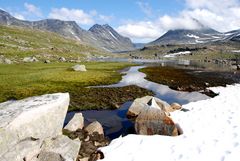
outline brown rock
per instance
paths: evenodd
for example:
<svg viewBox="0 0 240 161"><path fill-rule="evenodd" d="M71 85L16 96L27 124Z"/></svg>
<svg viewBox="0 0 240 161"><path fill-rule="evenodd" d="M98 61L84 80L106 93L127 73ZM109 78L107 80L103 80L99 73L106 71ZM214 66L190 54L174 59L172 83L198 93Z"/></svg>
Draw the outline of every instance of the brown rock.
<svg viewBox="0 0 240 161"><path fill-rule="evenodd" d="M160 109L151 107L148 107L150 108L144 110L140 113L136 119L135 124L135 129L137 134L146 135L153 135L158 134L158 135L177 136L178 134L178 130L175 124L170 117L168 117L164 111Z"/></svg>

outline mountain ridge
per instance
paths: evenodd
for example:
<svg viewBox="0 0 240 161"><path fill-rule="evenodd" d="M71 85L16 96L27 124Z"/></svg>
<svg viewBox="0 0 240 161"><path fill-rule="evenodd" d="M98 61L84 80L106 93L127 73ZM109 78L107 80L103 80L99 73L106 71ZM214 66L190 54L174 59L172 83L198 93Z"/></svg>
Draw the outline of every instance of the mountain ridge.
<svg viewBox="0 0 240 161"><path fill-rule="evenodd" d="M104 35L99 36L99 34L97 34L89 30L88 31L83 29L74 21L64 21L56 19L47 19L36 21L32 21L20 20L14 17L10 14L7 12L0 9L0 24L4 25L13 26L25 27L29 28L34 29L44 30L57 33L63 36L77 40L90 45L97 48L103 49L110 52L133 50L134 46L130 39L122 36L115 31L112 27L102 25L105 30L104 32L106 33L106 30L112 30L108 32L114 32L115 34L119 39L114 38L114 36L109 36L109 35L105 37Z"/></svg>

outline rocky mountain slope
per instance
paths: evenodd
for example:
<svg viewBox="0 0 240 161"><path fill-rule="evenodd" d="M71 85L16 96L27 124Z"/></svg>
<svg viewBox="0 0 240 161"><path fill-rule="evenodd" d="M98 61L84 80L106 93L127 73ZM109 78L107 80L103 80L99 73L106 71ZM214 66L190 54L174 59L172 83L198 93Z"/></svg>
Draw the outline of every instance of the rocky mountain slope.
<svg viewBox="0 0 240 161"><path fill-rule="evenodd" d="M204 29L194 30L188 30L184 29L170 30L162 36L156 40L148 44L150 45L169 44L194 44L203 43L214 42L220 40L221 40L224 38L224 34L221 33L213 29L209 28L202 28Z"/></svg>
<svg viewBox="0 0 240 161"><path fill-rule="evenodd" d="M28 28L35 29L44 30L57 33L65 37L71 38L93 46L99 48L112 52L119 51L133 50L135 48L134 47L130 39L122 36L118 34L115 30L108 25L95 25L88 31L85 30L80 27L79 27L77 23L73 21L64 21L53 19L48 19L37 21L25 21L17 19L6 12L2 10L0 10L0 24L4 25L13 26L27 27Z"/></svg>
<svg viewBox="0 0 240 161"><path fill-rule="evenodd" d="M225 33L227 41L228 40L235 41L236 42L240 42L240 28L239 30L235 30Z"/></svg>
<svg viewBox="0 0 240 161"><path fill-rule="evenodd" d="M97 58L105 56L112 56L113 54L105 52L105 51L94 48L90 46L69 38L64 38L58 34L51 32L38 30L27 28L23 28L11 26L0 25L0 61L2 56L11 60L14 62L18 62L25 57L30 57L34 56L39 60L43 60L57 61L60 57L64 57L68 61L73 61L86 60L97 57Z"/></svg>
<svg viewBox="0 0 240 161"><path fill-rule="evenodd" d="M92 33L97 40L98 44L96 44L97 46L107 50L114 51L120 51L133 50L134 48L134 46L129 38L125 37L122 36L118 33L110 26L106 24L104 25L95 24L95 25L90 28L89 31L90 32Z"/></svg>

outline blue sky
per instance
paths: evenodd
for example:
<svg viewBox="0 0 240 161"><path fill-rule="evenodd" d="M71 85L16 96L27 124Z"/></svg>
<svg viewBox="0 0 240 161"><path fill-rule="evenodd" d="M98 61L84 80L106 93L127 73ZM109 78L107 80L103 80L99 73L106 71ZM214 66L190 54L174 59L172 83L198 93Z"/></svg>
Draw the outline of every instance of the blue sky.
<svg viewBox="0 0 240 161"><path fill-rule="evenodd" d="M1 8L9 12L14 16L21 19L30 20L36 20L48 18L53 18L65 20L75 20L82 28L87 29L96 23L103 24L108 23L124 36L128 36L135 42L145 42L154 40L170 29L184 28L191 29L197 29L200 25L196 23L195 19L207 26L222 31L240 28L240 4L239 0L158 0L83 0L0 0L0 8ZM228 24L224 23L228 20Z"/></svg>

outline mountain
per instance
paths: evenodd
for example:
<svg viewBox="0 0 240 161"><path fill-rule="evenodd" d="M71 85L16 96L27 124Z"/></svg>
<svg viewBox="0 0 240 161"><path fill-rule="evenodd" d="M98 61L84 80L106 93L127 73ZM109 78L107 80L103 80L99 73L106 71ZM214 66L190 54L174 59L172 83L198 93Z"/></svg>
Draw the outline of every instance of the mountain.
<svg viewBox="0 0 240 161"><path fill-rule="evenodd" d="M95 24L95 25L90 28L89 31L90 32L93 34L99 43L98 45L104 49L107 49L113 51L124 51L133 50L134 48L134 46L130 39L122 36L118 33L110 26L106 24L104 25Z"/></svg>
<svg viewBox="0 0 240 161"><path fill-rule="evenodd" d="M113 54L95 48L77 41L70 38L66 38L56 33L45 31L27 28L12 26L0 25L0 62L3 57L7 58L15 62L21 62L24 57L35 57L41 61L50 60L51 62L58 61L60 57L64 57L67 61L71 61L73 62L81 60L88 60L92 58L99 58L109 56L113 56Z"/></svg>
<svg viewBox="0 0 240 161"><path fill-rule="evenodd" d="M228 32L224 33L226 37L225 39L228 40L238 42L240 42L240 28L239 30L235 30Z"/></svg>
<svg viewBox="0 0 240 161"><path fill-rule="evenodd" d="M152 42L149 43L149 45L154 45L171 44L192 44L205 43L212 42L220 40L222 40L224 36L225 35L213 29L209 28L201 28L203 29L190 30L184 29L170 30L162 36L156 40Z"/></svg>
<svg viewBox="0 0 240 161"><path fill-rule="evenodd" d="M112 28L108 25L95 25L88 31L85 30L78 26L78 24L74 21L65 21L53 19L48 19L37 21L26 21L17 19L6 12L2 10L0 10L0 24L4 25L13 26L25 27L33 29L44 30L57 33L65 37L71 38L93 46L99 48L112 52L119 51L133 50L134 48L133 44L129 38L124 37L119 34Z"/></svg>
<svg viewBox="0 0 240 161"><path fill-rule="evenodd" d="M145 47L144 46L147 44L145 43L134 43L134 47L137 49L141 49Z"/></svg>

